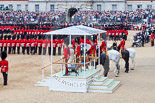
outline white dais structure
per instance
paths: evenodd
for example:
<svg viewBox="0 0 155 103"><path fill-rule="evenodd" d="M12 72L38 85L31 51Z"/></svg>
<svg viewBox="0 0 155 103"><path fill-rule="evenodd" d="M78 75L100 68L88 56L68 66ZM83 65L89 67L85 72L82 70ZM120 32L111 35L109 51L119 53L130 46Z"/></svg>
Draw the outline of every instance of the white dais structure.
<svg viewBox="0 0 155 103"><path fill-rule="evenodd" d="M44 78L40 81L35 84L35 86L45 86L49 87L49 90L54 91L74 92L84 92L82 93L91 92L98 92L111 93L120 86L120 81L114 81L114 79L109 79L106 77L104 77L100 76L101 72L101 68L95 68L86 70L86 68L85 63L86 65L85 54L84 57L84 62L83 71L79 72L79 75L76 76L74 73L71 73L71 74L67 76L63 76L64 72L64 71L61 67L61 71L55 74L53 74L53 56L51 56L51 76L47 78ZM74 26L53 31L44 34L51 35L51 38L53 38L53 35L57 34L58 35L75 35L84 36L84 44L86 43L86 36L89 35L89 36L94 34L105 33L106 31L101 30L88 27L82 25L78 26ZM86 46L84 45L84 55ZM51 52L53 51L52 49ZM52 52L51 54L53 54ZM61 65L63 65L62 63ZM53 47L52 48L53 50Z"/></svg>

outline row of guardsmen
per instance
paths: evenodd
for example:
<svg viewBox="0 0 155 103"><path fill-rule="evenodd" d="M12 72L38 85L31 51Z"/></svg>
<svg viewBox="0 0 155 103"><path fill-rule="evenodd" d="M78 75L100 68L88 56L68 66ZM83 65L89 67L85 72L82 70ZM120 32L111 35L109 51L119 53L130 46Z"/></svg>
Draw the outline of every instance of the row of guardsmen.
<svg viewBox="0 0 155 103"><path fill-rule="evenodd" d="M51 40L50 36L44 36L46 35L41 36L40 34L39 38L34 37L33 35L31 36L27 35L27 36L22 35L20 40L20 36L18 35L16 40L16 36L14 34L13 36L9 35L7 35L9 36L5 35L3 40L3 36L1 34L0 39L0 51L4 51L9 53L7 54L17 54L15 53L20 54L20 52L22 48L22 53L25 55L27 51L28 56L31 52L32 55L36 54L43 55L41 54L46 55L47 49L48 47L48 54L51 55ZM63 44L64 39L54 39L53 42L53 55L56 55L56 50L57 52L56 48L58 47L58 55L61 55L61 51Z"/></svg>

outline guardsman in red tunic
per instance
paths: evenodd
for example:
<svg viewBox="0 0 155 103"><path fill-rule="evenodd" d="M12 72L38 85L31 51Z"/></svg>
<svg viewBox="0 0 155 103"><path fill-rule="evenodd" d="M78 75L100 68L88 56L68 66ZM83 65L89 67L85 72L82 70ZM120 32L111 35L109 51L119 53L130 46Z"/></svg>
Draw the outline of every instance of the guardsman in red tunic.
<svg viewBox="0 0 155 103"><path fill-rule="evenodd" d="M50 38L47 42L48 50L48 54L51 55L51 42Z"/></svg>
<svg viewBox="0 0 155 103"><path fill-rule="evenodd" d="M70 57L70 48L68 47L68 43L66 43L64 42L65 47L64 50L64 57L63 57L65 61L65 63L67 63ZM65 71L65 75L63 76L67 76L68 74L68 68L67 64L65 64L66 70Z"/></svg>
<svg viewBox="0 0 155 103"><path fill-rule="evenodd" d="M31 55L34 55L35 53L35 40L33 39L30 40L31 44Z"/></svg>
<svg viewBox="0 0 155 103"><path fill-rule="evenodd" d="M19 37L17 37L16 44L17 50L17 54L20 54L21 40L19 40Z"/></svg>
<svg viewBox="0 0 155 103"><path fill-rule="evenodd" d="M9 61L5 60L7 56L6 52L3 51L1 54L1 57L2 61L0 61L0 64L1 72L3 75L4 82L4 86L8 85L7 84L8 70L8 62Z"/></svg>
<svg viewBox="0 0 155 103"><path fill-rule="evenodd" d="M30 42L29 38L28 36L26 42L27 54L29 55L30 48L31 44L31 40Z"/></svg>
<svg viewBox="0 0 155 103"><path fill-rule="evenodd" d="M43 54L42 53L42 41L43 43L42 39L39 39L38 42L39 51L39 55Z"/></svg>
<svg viewBox="0 0 155 103"><path fill-rule="evenodd" d="M96 54L96 44L94 40L94 44L92 41L91 47L87 52L88 55L91 55L95 56Z"/></svg>
<svg viewBox="0 0 155 103"><path fill-rule="evenodd" d="M8 41L7 45L9 50L8 49L8 54L12 54L11 53L12 44L11 35L8 36Z"/></svg>
<svg viewBox="0 0 155 103"><path fill-rule="evenodd" d="M57 41L56 39L53 39L53 55L56 55L56 53Z"/></svg>
<svg viewBox="0 0 155 103"><path fill-rule="evenodd" d="M16 42L15 38L13 38L12 43L12 54L15 54L16 52L16 44L17 40Z"/></svg>
<svg viewBox="0 0 155 103"><path fill-rule="evenodd" d="M21 42L22 52L25 56L26 43L26 39L22 39Z"/></svg>
<svg viewBox="0 0 155 103"><path fill-rule="evenodd" d="M42 46L43 48L43 55L46 55L47 43L47 39L44 38Z"/></svg>
<svg viewBox="0 0 155 103"><path fill-rule="evenodd" d="M151 46L155 46L154 45L155 34L152 33L150 37L151 42Z"/></svg>
<svg viewBox="0 0 155 103"><path fill-rule="evenodd" d="M58 55L61 55L61 49L63 45L63 39L58 39L57 42L58 51Z"/></svg>
<svg viewBox="0 0 155 103"><path fill-rule="evenodd" d="M0 49L1 53L3 50L3 41L4 41L1 37L0 42L0 47L1 51Z"/></svg>
<svg viewBox="0 0 155 103"><path fill-rule="evenodd" d="M100 52L104 51L105 54L107 54L107 41L105 40L103 40L101 45L100 46Z"/></svg>
<svg viewBox="0 0 155 103"><path fill-rule="evenodd" d="M123 37L122 40L118 46L118 48L119 46L121 50L125 50L125 39Z"/></svg>

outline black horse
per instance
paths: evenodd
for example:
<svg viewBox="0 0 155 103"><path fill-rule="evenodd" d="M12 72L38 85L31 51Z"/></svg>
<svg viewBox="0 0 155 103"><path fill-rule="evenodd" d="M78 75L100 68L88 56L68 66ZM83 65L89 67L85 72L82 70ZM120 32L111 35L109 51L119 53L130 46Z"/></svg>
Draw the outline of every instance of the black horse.
<svg viewBox="0 0 155 103"><path fill-rule="evenodd" d="M129 51L127 50L121 50L122 58L124 59L125 63L125 68L126 68L125 72L128 73L129 71ZM117 47L117 50L120 51L120 47Z"/></svg>
<svg viewBox="0 0 155 103"><path fill-rule="evenodd" d="M109 69L109 56L103 53L100 53L100 64L103 66L104 70L104 77L107 77L110 67ZM97 54L97 58L98 56L98 50L100 49L97 49L96 52ZM97 66L98 64L98 58L96 64Z"/></svg>

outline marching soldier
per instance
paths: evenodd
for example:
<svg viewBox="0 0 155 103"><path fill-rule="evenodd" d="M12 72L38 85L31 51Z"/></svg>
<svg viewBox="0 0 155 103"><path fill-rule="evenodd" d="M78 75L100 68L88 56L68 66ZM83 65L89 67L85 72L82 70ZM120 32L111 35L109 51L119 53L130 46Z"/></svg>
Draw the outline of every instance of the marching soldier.
<svg viewBox="0 0 155 103"><path fill-rule="evenodd" d="M61 55L61 50L63 43L63 39L60 39L60 37L57 41L58 53L58 55Z"/></svg>
<svg viewBox="0 0 155 103"><path fill-rule="evenodd" d="M1 57L2 61L0 61L0 64L1 72L3 75L4 82L4 86L8 85L7 84L8 70L8 62L9 61L5 60L7 56L6 52L3 51L1 54Z"/></svg>
<svg viewBox="0 0 155 103"><path fill-rule="evenodd" d="M51 40L49 38L48 42L47 46L48 44L48 54L51 55Z"/></svg>
<svg viewBox="0 0 155 103"><path fill-rule="evenodd" d="M42 53L42 41L40 37L38 41L37 40L39 49L39 55L43 54Z"/></svg>
<svg viewBox="0 0 155 103"><path fill-rule="evenodd" d="M33 38L29 41L31 41L31 55L34 55L35 53L35 40Z"/></svg>
<svg viewBox="0 0 155 103"><path fill-rule="evenodd" d="M26 44L27 52L28 56L29 54L30 48L31 42L30 44L29 36L27 36Z"/></svg>
<svg viewBox="0 0 155 103"><path fill-rule="evenodd" d="M1 35L0 40L0 47L1 51L0 49L1 53L3 50L3 41L4 41Z"/></svg>
<svg viewBox="0 0 155 103"><path fill-rule="evenodd" d="M12 54L15 54L16 52L16 43L15 36L13 36L12 43Z"/></svg>
<svg viewBox="0 0 155 103"><path fill-rule="evenodd" d="M20 54L21 40L19 40L20 38L18 35L17 37L16 43L17 49L17 54Z"/></svg>
<svg viewBox="0 0 155 103"><path fill-rule="evenodd" d="M42 44L43 50L43 55L46 55L47 41L48 40L44 38L46 38L44 35L43 39L44 39Z"/></svg>
<svg viewBox="0 0 155 103"><path fill-rule="evenodd" d="M7 52L7 46L8 40L7 39L7 35L5 35L4 37L3 48L4 46L4 51Z"/></svg>
<svg viewBox="0 0 155 103"><path fill-rule="evenodd" d="M11 53L12 44L11 35L8 36L8 41L7 45L9 50L8 49L8 54L12 54Z"/></svg>
<svg viewBox="0 0 155 103"><path fill-rule="evenodd" d="M21 42L22 52L25 56L26 43L26 39L22 39Z"/></svg>

